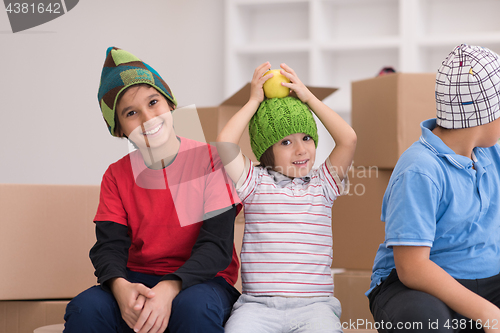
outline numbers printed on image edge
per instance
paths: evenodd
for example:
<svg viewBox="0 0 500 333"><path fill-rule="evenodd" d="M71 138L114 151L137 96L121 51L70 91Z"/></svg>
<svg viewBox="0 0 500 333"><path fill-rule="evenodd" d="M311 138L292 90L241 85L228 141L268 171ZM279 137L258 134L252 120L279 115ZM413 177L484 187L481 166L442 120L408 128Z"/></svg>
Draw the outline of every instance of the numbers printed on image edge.
<svg viewBox="0 0 500 333"><path fill-rule="evenodd" d="M61 9L61 4L56 2L57 3L47 3L49 4L40 3L39 2L37 6L35 3L27 4L29 3L9 3L6 8L7 13L12 14L10 13L18 14L23 13L21 14L26 14L30 13L35 14L41 14L47 12L53 14L62 14Z"/></svg>
<svg viewBox="0 0 500 333"><path fill-rule="evenodd" d="M471 319L452 319L451 321L447 320L444 325L445 328L449 329L453 329L453 330L470 328L470 329L474 328L479 329L486 328L490 328L494 329L498 328L498 320L494 319L495 320L488 320L484 323L480 322L482 320L474 321Z"/></svg>

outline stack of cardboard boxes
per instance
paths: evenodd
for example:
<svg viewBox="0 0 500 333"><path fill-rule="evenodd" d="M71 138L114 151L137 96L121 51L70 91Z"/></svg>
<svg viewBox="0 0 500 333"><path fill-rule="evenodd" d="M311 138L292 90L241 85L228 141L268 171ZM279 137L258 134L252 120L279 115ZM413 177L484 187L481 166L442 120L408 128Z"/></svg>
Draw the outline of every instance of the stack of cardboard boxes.
<svg viewBox="0 0 500 333"><path fill-rule="evenodd" d="M36 185L0 184L0 266L2 270L0 277L0 332L13 333L30 333L39 326L62 323L65 307L69 299L96 283L92 266L88 257L89 250L95 241L93 219L97 206L99 195L99 186Z"/></svg>
<svg viewBox="0 0 500 333"><path fill-rule="evenodd" d="M421 73L417 74L395 73L352 83L352 125L357 134L358 142L353 167L349 172L351 186L349 195L336 199L332 212L334 243L334 258L332 267L346 269L343 273L335 274L335 295L341 301L343 308L342 322L354 322L362 324L373 320L368 305L368 299L364 294L369 288L371 272L376 252L380 244L384 242L385 234L384 230L385 224L380 220L382 200L392 172L400 155L421 136L420 124L423 120L435 117L435 101L434 96L435 74Z"/></svg>

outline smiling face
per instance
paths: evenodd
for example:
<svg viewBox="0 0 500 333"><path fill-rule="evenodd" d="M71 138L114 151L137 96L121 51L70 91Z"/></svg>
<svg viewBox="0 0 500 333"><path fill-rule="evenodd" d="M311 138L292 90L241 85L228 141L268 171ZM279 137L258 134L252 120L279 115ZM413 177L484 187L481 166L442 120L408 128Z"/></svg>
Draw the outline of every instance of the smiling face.
<svg viewBox="0 0 500 333"><path fill-rule="evenodd" d="M272 146L274 157L274 170L279 172L291 178L300 177L304 177L309 173L313 166L315 161L316 149L314 140L309 135L302 133L296 133L287 136L276 143Z"/></svg>
<svg viewBox="0 0 500 333"><path fill-rule="evenodd" d="M116 108L116 117L119 124L116 135L121 136L126 136L140 148L157 148L169 142L177 142L173 126L172 109L169 105L165 97L159 93L156 89L148 85L138 85L130 88L122 94Z"/></svg>

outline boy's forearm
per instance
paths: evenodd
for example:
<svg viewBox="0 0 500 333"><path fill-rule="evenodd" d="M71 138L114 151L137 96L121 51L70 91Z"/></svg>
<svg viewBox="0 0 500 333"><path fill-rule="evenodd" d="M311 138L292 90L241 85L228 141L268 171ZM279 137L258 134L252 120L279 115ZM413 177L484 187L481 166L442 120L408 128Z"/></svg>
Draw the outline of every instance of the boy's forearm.
<svg viewBox="0 0 500 333"><path fill-rule="evenodd" d="M90 258L95 268L95 274L98 278L98 282L106 289L108 285L108 281L113 278L120 277L127 277L126 269L128 258L128 251L131 244L131 240L128 236L128 230L126 226L110 221L96 221L96 235L97 241L90 251Z"/></svg>
<svg viewBox="0 0 500 333"><path fill-rule="evenodd" d="M111 292L115 295L118 291L117 291L120 287L120 285L122 285L130 283L129 281L124 278L120 277L115 277L117 278L112 278L107 281L107 285Z"/></svg>
<svg viewBox="0 0 500 333"><path fill-rule="evenodd" d="M353 145L355 148L355 145L357 138L355 133L351 126L339 115L316 97L313 94L309 99L307 103L310 108L316 115L320 120L334 140L336 145L336 146L349 145Z"/></svg>
<svg viewBox="0 0 500 333"><path fill-rule="evenodd" d="M251 119L253 115L254 115L260 104L258 101L250 99L227 123L219 134L217 138L217 142L226 142L231 143L238 144L242 135Z"/></svg>
<svg viewBox="0 0 500 333"><path fill-rule="evenodd" d="M251 99L228 121L228 122L219 134L217 138L217 149L223 163L225 170L233 182L236 183L244 170L244 159L239 144L241 137L252 117L257 110L260 104L257 100Z"/></svg>
<svg viewBox="0 0 500 333"><path fill-rule="evenodd" d="M498 319L498 309L495 305L463 286L447 273L429 259L429 266L433 266L434 270L430 267L417 269L418 265L415 271L413 289L419 290L430 294L441 300L452 309L468 318L485 323L489 320L490 324L494 319Z"/></svg>
<svg viewBox="0 0 500 333"><path fill-rule="evenodd" d="M402 283L409 288L425 292L436 297L442 301L453 310L463 315L476 321L480 319L483 324L487 321L498 320L500 311L495 305L463 286L439 266L427 258L409 258L413 255L408 251L412 251L418 248L405 247L395 247L395 252L396 268L399 277Z"/></svg>

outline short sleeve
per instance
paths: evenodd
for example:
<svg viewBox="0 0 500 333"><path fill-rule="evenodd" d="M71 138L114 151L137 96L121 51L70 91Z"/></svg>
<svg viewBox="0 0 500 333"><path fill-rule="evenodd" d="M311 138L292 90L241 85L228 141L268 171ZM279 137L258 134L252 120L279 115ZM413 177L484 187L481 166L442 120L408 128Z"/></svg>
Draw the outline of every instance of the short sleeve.
<svg viewBox="0 0 500 333"><path fill-rule="evenodd" d="M211 212L229 209L235 205L241 204L240 203L238 196L231 180L225 171L220 158L213 146L208 145L209 149L214 149L210 154L211 158L210 164L207 167L211 169L207 174L204 192L204 213L205 215Z"/></svg>
<svg viewBox="0 0 500 333"><path fill-rule="evenodd" d="M432 247L435 238L437 215L437 211L439 203L440 193L439 189L429 176L419 172L407 171L402 174L391 182L384 196L382 207L382 213L381 220L385 221L386 247L399 246L425 246Z"/></svg>
<svg viewBox="0 0 500 333"><path fill-rule="evenodd" d="M348 194L349 190L349 181L348 177L347 172L345 178L341 181L335 169L332 165L329 159L326 159L324 163L322 163L318 170L318 175L321 181L324 185L325 190L325 194L330 201L332 202L339 196Z"/></svg>
<svg viewBox="0 0 500 333"><path fill-rule="evenodd" d="M240 199L243 203L251 197L255 191L258 181L261 168L257 168L253 163L248 157L244 156L245 160L245 168L242 174L236 184L236 190Z"/></svg>
<svg viewBox="0 0 500 333"><path fill-rule="evenodd" d="M118 223L123 225L127 225L127 214L122 201L116 181L115 177L114 177L110 168L108 168L103 177L100 189L100 199L96 215L93 221L109 221Z"/></svg>

